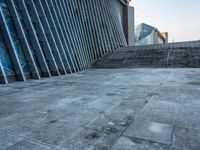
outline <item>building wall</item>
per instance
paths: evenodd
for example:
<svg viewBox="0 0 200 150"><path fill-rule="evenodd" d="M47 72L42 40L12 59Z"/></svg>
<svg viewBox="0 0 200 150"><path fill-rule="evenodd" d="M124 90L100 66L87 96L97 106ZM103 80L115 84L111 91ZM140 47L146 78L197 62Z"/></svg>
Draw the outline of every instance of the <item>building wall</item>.
<svg viewBox="0 0 200 150"><path fill-rule="evenodd" d="M134 7L129 6L125 6L127 7L124 7L124 19L123 23L124 21L123 27L124 25L124 31L127 42L129 46L133 46L134 44L134 40L135 30L134 25L135 27L134 16Z"/></svg>
<svg viewBox="0 0 200 150"><path fill-rule="evenodd" d="M154 39L153 37L154 40L152 44L161 44L165 43L165 40L159 36L159 33L154 31L153 34Z"/></svg>
<svg viewBox="0 0 200 150"><path fill-rule="evenodd" d="M123 19L121 10L123 9L124 5L117 0L89 0L85 1L77 0L20 0L0 0L0 82L5 83L15 80L25 81L30 78L37 79L44 77L58 76L70 73L81 71L90 68L92 62L100 58L107 53L113 52L120 47L127 46L127 43L124 35L122 21Z"/></svg>
<svg viewBox="0 0 200 150"><path fill-rule="evenodd" d="M116 1L117 14L119 18L120 23L123 25L124 17L124 7L127 7L120 2L121 1L116 0L115 3Z"/></svg>
<svg viewBox="0 0 200 150"><path fill-rule="evenodd" d="M134 41L132 40L134 37L135 27L134 29L135 24L134 15L134 7L129 6L128 3L130 1L124 0L116 0L117 10L118 8L117 14L119 18L120 22L122 25L126 40L128 45L130 46L134 45Z"/></svg>
<svg viewBox="0 0 200 150"><path fill-rule="evenodd" d="M136 45L150 45L154 43L154 36L153 35L154 33L153 32L147 36L139 41L134 44Z"/></svg>

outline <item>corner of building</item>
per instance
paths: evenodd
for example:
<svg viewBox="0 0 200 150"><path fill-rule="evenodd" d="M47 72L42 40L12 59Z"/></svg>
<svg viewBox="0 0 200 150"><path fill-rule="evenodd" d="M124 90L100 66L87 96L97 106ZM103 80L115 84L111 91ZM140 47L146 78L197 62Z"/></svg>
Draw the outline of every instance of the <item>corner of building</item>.
<svg viewBox="0 0 200 150"><path fill-rule="evenodd" d="M134 14L134 7L127 5L124 8L124 20L123 24L124 32L128 46L133 46L134 44L134 39L133 41L134 37L135 31L134 25L135 27Z"/></svg>

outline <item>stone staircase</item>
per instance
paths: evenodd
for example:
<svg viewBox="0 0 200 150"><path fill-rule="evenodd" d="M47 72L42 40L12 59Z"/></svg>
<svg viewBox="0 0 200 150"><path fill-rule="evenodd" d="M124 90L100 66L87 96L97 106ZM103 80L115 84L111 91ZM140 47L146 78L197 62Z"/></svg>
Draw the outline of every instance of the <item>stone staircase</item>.
<svg viewBox="0 0 200 150"><path fill-rule="evenodd" d="M123 48L121 48L117 51L106 55L102 58L95 62L92 66L94 68L100 69L121 68L199 68L200 66L200 41L194 41L190 42L186 42L174 43L167 44L153 45L139 46L135 46Z"/></svg>

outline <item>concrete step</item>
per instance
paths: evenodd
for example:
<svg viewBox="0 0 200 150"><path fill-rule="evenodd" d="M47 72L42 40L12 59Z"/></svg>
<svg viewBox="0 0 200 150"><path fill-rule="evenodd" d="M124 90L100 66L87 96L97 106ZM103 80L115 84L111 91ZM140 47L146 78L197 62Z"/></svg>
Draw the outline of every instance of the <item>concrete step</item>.
<svg viewBox="0 0 200 150"><path fill-rule="evenodd" d="M116 52L105 55L104 57L97 61L93 64L93 68L103 68L107 69L112 68L199 68L200 66L200 43L199 41L195 41L193 42L187 42L168 44L153 45L145 46L139 46L122 48L120 49Z"/></svg>

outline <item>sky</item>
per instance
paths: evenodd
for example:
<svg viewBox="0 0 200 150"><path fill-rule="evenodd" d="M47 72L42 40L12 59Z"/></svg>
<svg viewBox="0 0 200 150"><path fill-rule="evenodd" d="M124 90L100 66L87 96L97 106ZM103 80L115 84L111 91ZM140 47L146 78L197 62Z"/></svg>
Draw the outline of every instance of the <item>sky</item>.
<svg viewBox="0 0 200 150"><path fill-rule="evenodd" d="M156 27L157 28L162 32L168 32L169 34L169 42L176 41L174 42L183 41L200 40L200 0L132 0L131 4L130 5L134 7L135 7L135 24L146 23Z"/></svg>

